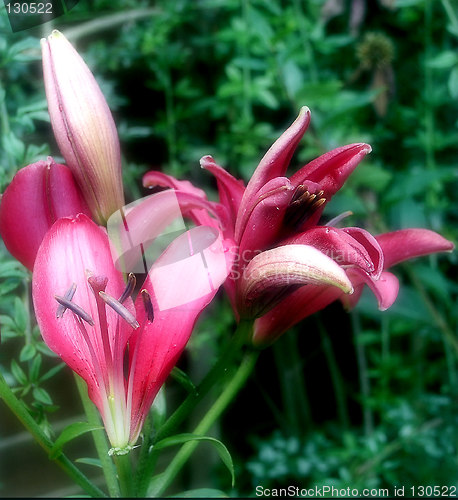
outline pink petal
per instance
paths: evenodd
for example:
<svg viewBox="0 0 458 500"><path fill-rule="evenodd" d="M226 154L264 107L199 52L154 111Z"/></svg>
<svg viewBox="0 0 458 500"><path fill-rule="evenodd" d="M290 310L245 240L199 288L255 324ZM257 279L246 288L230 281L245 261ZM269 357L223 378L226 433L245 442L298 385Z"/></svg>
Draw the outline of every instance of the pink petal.
<svg viewBox="0 0 458 500"><path fill-rule="evenodd" d="M363 229L355 227L349 227L342 230L349 235L362 246L365 248L369 255L370 260L374 266L374 270L370 274L374 279L378 279L384 267L384 254L377 240L367 231Z"/></svg>
<svg viewBox="0 0 458 500"><path fill-rule="evenodd" d="M310 245L316 248L342 266L356 266L368 273L374 274L377 278L382 270L378 271L379 263L381 259L381 248L377 254L373 247L378 246L376 241L370 234L363 230L358 228L350 228L342 229L330 227L317 226L308 230L301 234L284 240L281 244L299 244Z"/></svg>
<svg viewBox="0 0 458 500"><path fill-rule="evenodd" d="M301 320L323 309L343 295L343 293L340 289L333 286L319 286L309 285L300 288L287 297L278 305L266 314L256 320L254 328L253 343L259 346L264 346L272 343L276 340L284 333ZM351 295L345 295L345 297L351 297Z"/></svg>
<svg viewBox="0 0 458 500"><path fill-rule="evenodd" d="M413 258L439 252L451 252L454 248L454 244L433 231L417 228L411 228L382 234L376 237L377 240L383 251L385 259L384 270L400 262Z"/></svg>
<svg viewBox="0 0 458 500"><path fill-rule="evenodd" d="M148 322L141 297L136 299L137 319L143 327L134 334L130 344L130 362L132 371L132 430L131 443L135 440L154 398L178 359L188 341L195 323L202 310L208 305L227 276L232 265L231 254L222 238L213 228L197 227L177 238L157 261L150 272L144 286L151 296L154 312L154 322Z"/></svg>
<svg viewBox="0 0 458 500"><path fill-rule="evenodd" d="M302 107L297 118L293 123L279 138L271 147L264 156L253 174L248 184L241 202L238 217L236 229L236 235L240 233L242 229L246 224L246 220L251 210L251 204L253 199L261 188L269 181L277 177L284 176L296 148L307 128L310 121L310 110L306 107Z"/></svg>
<svg viewBox="0 0 458 500"><path fill-rule="evenodd" d="M104 354L95 298L87 283L87 272L108 278L106 292L117 298L122 294L125 286L121 274L115 269L112 261L108 239L105 232L84 215L80 214L75 219L67 218L59 219L46 234L37 254L33 275L32 288L34 306L37 320L44 341L66 364L87 382L91 398L104 416L101 374L106 377L107 363ZM95 353L94 357L88 344L82 336L72 312L67 310L61 318L55 317L58 305L54 295L64 296L74 282L77 286L72 302L83 308L94 320L95 326L86 325L86 331L92 347ZM120 317L108 307L107 314L108 323L111 327L110 343L113 351L117 341L122 352L132 329L123 321L119 321L119 332L115 329Z"/></svg>
<svg viewBox="0 0 458 500"><path fill-rule="evenodd" d="M148 171L143 177L143 186L147 188L152 188L157 186L170 188L184 192L203 199L207 201L207 197L204 191L196 187L190 182L186 180L180 180L159 171Z"/></svg>
<svg viewBox="0 0 458 500"><path fill-rule="evenodd" d="M33 268L36 254L46 232L59 217L74 216L81 212L89 215L89 211L85 203L69 169L63 165L57 164L50 157L47 162L41 161L25 167L18 171L3 195L0 206L0 232L7 248L13 256L29 269Z"/></svg>
<svg viewBox="0 0 458 500"><path fill-rule="evenodd" d="M383 271L378 279L375 279L358 269L348 269L347 274L351 281L355 289L360 289L361 285L366 284L368 285L378 301L379 310L383 311L389 308L395 301L397 297L399 289L399 281L391 272ZM353 299L353 297L342 297L341 300L350 308L355 306L360 297L360 293Z"/></svg>
<svg viewBox="0 0 458 500"><path fill-rule="evenodd" d="M227 209L230 215L231 225L235 227L236 218L245 189L243 181L236 179L224 169L217 164L211 156L205 156L201 158L200 163L201 167L211 172L216 177L220 200L220 201Z"/></svg>
<svg viewBox="0 0 458 500"><path fill-rule="evenodd" d="M246 226L239 226L242 232L241 234L236 234L236 241L240 241L240 253L246 263L247 259L243 256L244 252L260 251L272 245L282 230L283 223L286 210L294 192L289 179L282 177L277 177L266 183L258 192L251 202L250 207L250 211L246 220Z"/></svg>
<svg viewBox="0 0 458 500"><path fill-rule="evenodd" d="M129 205L112 215L108 221L107 227L110 240L113 244L114 255L118 269L124 272L146 272L173 238L187 230L183 216L189 216L195 219L197 223L209 226L216 227L220 225L217 219L210 217L209 212L215 215L214 209L215 204L193 194L180 191L166 190L144 198Z"/></svg>
<svg viewBox="0 0 458 500"><path fill-rule="evenodd" d="M307 285L331 285L346 293L353 293L353 288L345 272L337 263L315 248L311 246L295 244L291 244L265 251L255 256L247 266L238 282L238 310L242 317L253 317L262 315L276 305L281 300L300 286Z"/></svg>
<svg viewBox="0 0 458 500"><path fill-rule="evenodd" d="M314 183L313 186L319 185L319 189L324 191L324 196L328 203L334 194L340 189L346 180L366 154L370 153L371 149L370 145L362 143L357 143L337 148L320 156L303 167L294 174L290 179L292 184L296 187L302 184L310 188L309 184ZM324 205L304 226L309 227L317 223L324 208ZM315 188L312 192L316 192Z"/></svg>

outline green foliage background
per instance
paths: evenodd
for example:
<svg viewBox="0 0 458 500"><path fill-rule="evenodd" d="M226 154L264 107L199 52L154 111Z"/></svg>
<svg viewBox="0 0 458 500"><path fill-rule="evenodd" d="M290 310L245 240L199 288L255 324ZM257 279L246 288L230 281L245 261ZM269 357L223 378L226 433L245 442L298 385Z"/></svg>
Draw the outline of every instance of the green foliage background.
<svg viewBox="0 0 458 500"><path fill-rule="evenodd" d="M428 227L457 242L458 140L458 10L449 0L156 0L82 0L69 14L44 25L12 35L3 6L0 17L0 192L18 169L49 154L60 157L49 124L41 72L39 38L57 27L75 44L97 76L117 122L123 150L125 184L129 201L144 195L140 176L154 167L204 187L213 199L216 195L214 181L197 166L200 156L210 154L234 175L248 179L265 151L294 118L303 104L312 110L312 123L293 160L294 169L330 149L352 142L369 142L374 149L327 208L327 218L349 209L354 213L347 224L364 227L375 234L405 227ZM233 455L238 473L235 494L254 495L256 485L267 487L332 485L347 488L380 488L406 485L457 485L458 449L457 297L456 254L424 258L394 270L401 281L400 298L389 311L378 313L374 299L368 293L349 317L336 306L297 326L262 356L256 375L217 430ZM67 400L52 392L54 376L62 367L42 342L31 318L28 290L30 275L1 248L0 270L0 368L50 434L66 413ZM211 364L219 345L235 326L227 303L222 297L200 324L182 366L194 376ZM200 456L182 477L177 489L204 486L229 490L229 480L218 463ZM0 495L52 493L52 486L35 484L30 491L0 472ZM0 442L13 433L2 406ZM6 466L10 450L0 447L0 461ZM173 407L182 393L172 388L169 395Z"/></svg>

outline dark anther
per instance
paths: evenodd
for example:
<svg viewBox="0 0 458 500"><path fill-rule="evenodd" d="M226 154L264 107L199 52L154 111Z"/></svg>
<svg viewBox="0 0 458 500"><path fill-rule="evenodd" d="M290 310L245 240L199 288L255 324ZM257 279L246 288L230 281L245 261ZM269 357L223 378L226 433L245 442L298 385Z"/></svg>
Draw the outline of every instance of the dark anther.
<svg viewBox="0 0 458 500"><path fill-rule="evenodd" d="M308 219L326 202L326 198L323 197L325 191L321 190L314 194L310 193L305 185L298 185L295 191L285 214L285 224L291 227L299 227Z"/></svg>
<svg viewBox="0 0 458 500"><path fill-rule="evenodd" d="M103 291L99 291L99 295L105 303L109 306L127 322L132 328L136 329L140 326L135 317L132 313L117 300Z"/></svg>
<svg viewBox="0 0 458 500"><path fill-rule="evenodd" d="M154 318L154 312L152 303L150 295L146 289L142 289L141 292L142 297L144 306L148 321L153 322Z"/></svg>
<svg viewBox="0 0 458 500"><path fill-rule="evenodd" d="M76 283L73 283L69 289L67 291L64 296L64 299L71 301L73 297L77 287ZM64 313L67 308L67 307L62 304L59 304L56 311L56 317L58 318L62 318Z"/></svg>
<svg viewBox="0 0 458 500"><path fill-rule="evenodd" d="M133 273L129 273L126 287L122 294L118 300L121 304L124 303L127 298L131 296L135 288L136 284L136 278L134 274Z"/></svg>
<svg viewBox="0 0 458 500"><path fill-rule="evenodd" d="M70 310L79 317L88 323L89 325L94 326L94 322L90 315L79 306L78 305L63 297L55 295L56 301L66 309Z"/></svg>

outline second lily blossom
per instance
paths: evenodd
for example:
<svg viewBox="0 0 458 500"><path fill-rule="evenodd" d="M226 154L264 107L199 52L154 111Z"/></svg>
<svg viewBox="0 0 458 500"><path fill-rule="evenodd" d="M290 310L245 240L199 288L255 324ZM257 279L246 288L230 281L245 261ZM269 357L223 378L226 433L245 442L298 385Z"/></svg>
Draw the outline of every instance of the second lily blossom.
<svg viewBox="0 0 458 500"><path fill-rule="evenodd" d="M323 209L372 147L363 143L347 145L326 153L301 168L290 178L285 177L292 156L310 122L310 111L303 106L298 117L271 147L263 157L246 187L222 168L209 155L201 158L201 166L216 177L220 200L219 206L215 209L226 238L234 238L237 254L231 277L225 284L237 316L256 318L252 340L257 344L269 344L297 322L339 299L349 306L355 305L366 283L374 293L382 311L395 302L399 287L397 279L387 271L388 267L404 260L434 252L451 251L455 245L438 234L424 229L408 229L375 237L365 230L357 227L337 228L337 221L319 224ZM196 197L192 189L170 177L151 172L144 176L144 186L163 185Z"/></svg>

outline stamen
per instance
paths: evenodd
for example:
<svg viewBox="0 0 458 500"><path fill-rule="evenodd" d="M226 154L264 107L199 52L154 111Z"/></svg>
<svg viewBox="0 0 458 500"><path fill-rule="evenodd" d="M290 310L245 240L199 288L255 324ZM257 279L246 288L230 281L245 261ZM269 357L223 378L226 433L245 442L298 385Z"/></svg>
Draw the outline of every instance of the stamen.
<svg viewBox="0 0 458 500"><path fill-rule="evenodd" d="M321 190L313 195L308 191L307 186L301 184L297 186L292 198L286 211L284 220L286 225L292 227L296 227L300 226L316 212L320 207L326 203L326 198L323 197L325 191Z"/></svg>
<svg viewBox="0 0 458 500"><path fill-rule="evenodd" d="M73 297L77 287L76 283L73 283L69 289L67 291L64 296L65 300L71 301ZM61 304L60 303L56 311L56 317L58 318L62 318L65 311L66 311L67 307Z"/></svg>
<svg viewBox="0 0 458 500"><path fill-rule="evenodd" d="M127 298L131 296L135 288L136 284L136 278L134 274L133 273L129 273L126 287L122 294L118 300L121 304L124 303Z"/></svg>
<svg viewBox="0 0 458 500"><path fill-rule="evenodd" d="M325 225L326 226L330 227L334 227L338 224L344 219L349 216L353 215L353 212L351 211L346 211L342 213L328 221Z"/></svg>
<svg viewBox="0 0 458 500"><path fill-rule="evenodd" d="M99 295L105 303L109 306L125 320L132 328L136 329L140 326L133 314L117 300L113 297L103 291L99 291Z"/></svg>
<svg viewBox="0 0 458 500"><path fill-rule="evenodd" d="M65 298L57 295L54 295L56 301L67 309L69 309L75 314L85 321L91 326L94 326L94 322L90 315L86 311L76 304Z"/></svg>
<svg viewBox="0 0 458 500"><path fill-rule="evenodd" d="M144 289L140 291L143 299L143 303L148 320L148 321L153 322L154 318L154 311L150 295L146 289Z"/></svg>

